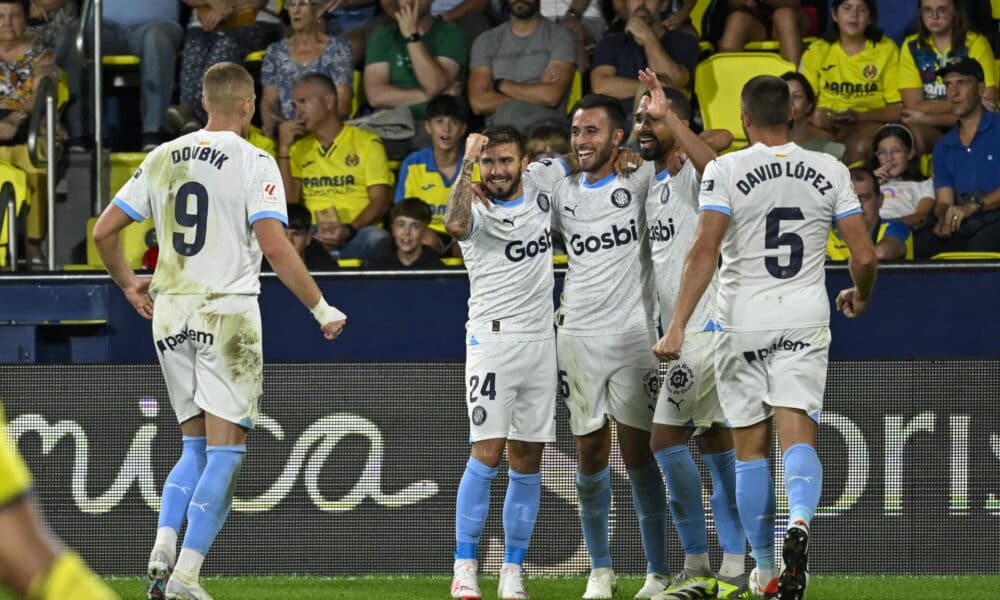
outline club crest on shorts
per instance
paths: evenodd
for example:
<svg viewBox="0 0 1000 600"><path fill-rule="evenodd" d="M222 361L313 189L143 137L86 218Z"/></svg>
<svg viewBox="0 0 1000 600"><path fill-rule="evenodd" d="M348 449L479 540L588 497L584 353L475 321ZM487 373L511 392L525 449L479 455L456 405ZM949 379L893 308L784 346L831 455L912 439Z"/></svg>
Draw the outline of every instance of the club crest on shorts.
<svg viewBox="0 0 1000 600"><path fill-rule="evenodd" d="M543 193L539 193L536 199L536 202L539 208L543 212L548 213L550 209L550 201L547 195Z"/></svg>
<svg viewBox="0 0 1000 600"><path fill-rule="evenodd" d="M486 409L482 406L476 406L472 412L472 421L474 425L478 426L482 425L485 421L487 417L487 413Z"/></svg>
<svg viewBox="0 0 1000 600"><path fill-rule="evenodd" d="M626 188L617 188L611 194L611 201L614 206L623 209L629 206L631 202L631 194Z"/></svg>
<svg viewBox="0 0 1000 600"><path fill-rule="evenodd" d="M661 204L666 204L671 196L670 184L666 184L662 187L659 198Z"/></svg>
<svg viewBox="0 0 1000 600"><path fill-rule="evenodd" d="M643 375L643 384L650 398L655 400L658 396L660 385L660 379L656 370L651 370Z"/></svg>
<svg viewBox="0 0 1000 600"><path fill-rule="evenodd" d="M694 380L694 374L692 369L685 363L676 363L671 369L666 379L671 392L675 394L680 394L686 392L692 387Z"/></svg>

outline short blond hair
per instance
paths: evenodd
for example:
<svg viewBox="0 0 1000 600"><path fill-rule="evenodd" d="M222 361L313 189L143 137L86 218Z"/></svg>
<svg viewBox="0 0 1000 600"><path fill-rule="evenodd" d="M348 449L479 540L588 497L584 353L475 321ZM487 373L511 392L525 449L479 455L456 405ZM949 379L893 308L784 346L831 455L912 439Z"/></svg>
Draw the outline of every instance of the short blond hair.
<svg viewBox="0 0 1000 600"><path fill-rule="evenodd" d="M241 65L229 62L221 62L211 66L206 72L203 79L203 94L206 105L213 111L226 113L234 112L242 101L253 96L254 92L254 80L248 71Z"/></svg>

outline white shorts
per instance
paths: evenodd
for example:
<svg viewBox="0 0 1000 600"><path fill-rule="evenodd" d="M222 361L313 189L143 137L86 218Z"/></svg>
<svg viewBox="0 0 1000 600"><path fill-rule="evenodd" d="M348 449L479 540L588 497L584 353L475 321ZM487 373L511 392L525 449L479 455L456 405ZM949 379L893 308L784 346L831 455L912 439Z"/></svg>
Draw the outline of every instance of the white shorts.
<svg viewBox="0 0 1000 600"><path fill-rule="evenodd" d="M686 334L679 360L661 364L659 396L653 421L658 424L695 428L697 434L702 433L716 423L725 423L725 418L718 397L715 378L715 346L717 332L710 331Z"/></svg>
<svg viewBox="0 0 1000 600"><path fill-rule="evenodd" d="M717 331L716 362L718 394L726 417L731 427L748 427L771 417L774 406L801 409L818 423L822 408L827 372L830 332L828 326L810 328L768 331L737 332Z"/></svg>
<svg viewBox="0 0 1000 600"><path fill-rule="evenodd" d="M467 346L465 374L467 410L470 424L470 442L501 438L529 442L556 442L555 414L557 387L557 370L554 338L535 341L483 342Z"/></svg>
<svg viewBox="0 0 1000 600"><path fill-rule="evenodd" d="M651 430L659 383L657 375L658 361L651 351L657 339L655 329L650 329L603 336L579 336L558 332L557 337L560 384L570 415L570 428L574 436L586 435L603 428L608 414L621 424L645 431Z"/></svg>
<svg viewBox="0 0 1000 600"><path fill-rule="evenodd" d="M204 411L249 429L254 426L262 393L262 364L261 321L257 297L249 295L229 295L213 297L198 295L158 295L154 304L153 337L172 407L180 424Z"/></svg>

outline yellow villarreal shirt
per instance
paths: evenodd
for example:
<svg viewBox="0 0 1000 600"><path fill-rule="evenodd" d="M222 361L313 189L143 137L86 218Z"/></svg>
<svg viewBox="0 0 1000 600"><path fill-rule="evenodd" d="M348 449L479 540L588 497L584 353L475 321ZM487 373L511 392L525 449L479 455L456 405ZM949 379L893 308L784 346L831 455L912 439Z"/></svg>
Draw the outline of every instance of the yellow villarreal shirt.
<svg viewBox="0 0 1000 600"><path fill-rule="evenodd" d="M340 223L351 223L370 203L368 188L375 185L393 185L393 178L382 141L374 134L353 126L345 124L329 148L324 149L315 136L310 134L294 143L290 149L290 175L300 181L302 202L313 214L315 223L317 211L335 207Z"/></svg>
<svg viewBox="0 0 1000 600"><path fill-rule="evenodd" d="M31 476L26 466L8 436L2 404L0 404L0 508L22 496L31 487Z"/></svg>
<svg viewBox="0 0 1000 600"><path fill-rule="evenodd" d="M849 57L838 42L830 43L822 39L812 43L802 57L800 71L811 84L818 98L817 106L837 111L852 109L858 112L877 110L902 100L898 89L899 51L895 43L886 36L877 43L867 41L863 51Z"/></svg>

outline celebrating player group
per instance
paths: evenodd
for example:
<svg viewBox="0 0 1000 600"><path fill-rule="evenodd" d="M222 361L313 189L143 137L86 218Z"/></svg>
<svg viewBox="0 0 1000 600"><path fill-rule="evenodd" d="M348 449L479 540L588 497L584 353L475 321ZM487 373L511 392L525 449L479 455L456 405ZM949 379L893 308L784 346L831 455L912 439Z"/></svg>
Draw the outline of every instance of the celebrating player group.
<svg viewBox="0 0 1000 600"><path fill-rule="evenodd" d="M578 453L576 481L581 529L592 564L584 599L612 598L617 586L609 545L611 419L628 476L648 573L635 597L662 600L752 597L801 600L808 582L809 525L819 503L823 472L815 447L825 384L830 336L824 265L827 232L834 221L851 250L849 268L854 286L838 293L835 306L849 318L862 314L875 286L876 258L847 169L835 160L789 142L790 99L786 82L771 76L753 77L741 93L741 117L751 147L716 158L732 139L726 131L707 131L697 136L688 126L692 107L683 95L662 85L649 69L638 74L647 89L633 117L640 158L621 147L627 118L617 100L602 95L586 95L572 112L570 155L529 164L523 137L514 129L500 127L471 135L447 210L445 227L460 241L470 280L466 375L471 451L457 494L453 598L479 599L477 548L489 508L491 483L506 447L510 471L503 509L505 548L497 595L503 599L528 599L522 567L540 507L542 447L555 439L555 398L561 387ZM774 428L781 446L789 514L778 570L774 535L775 493L768 462ZM723 557L717 570L710 564L701 478L687 445L692 436L711 476L710 504ZM569 260L559 308L553 311L552 237L561 235ZM670 579L665 551L668 507L685 555L682 571ZM756 565L748 576L744 571L746 542ZM471 182L474 163L479 162L481 189Z"/></svg>

